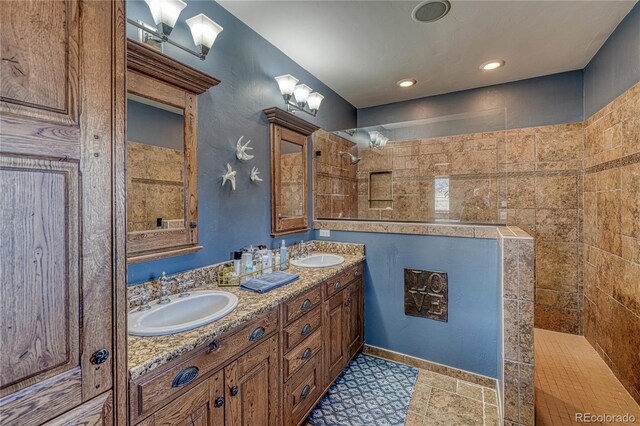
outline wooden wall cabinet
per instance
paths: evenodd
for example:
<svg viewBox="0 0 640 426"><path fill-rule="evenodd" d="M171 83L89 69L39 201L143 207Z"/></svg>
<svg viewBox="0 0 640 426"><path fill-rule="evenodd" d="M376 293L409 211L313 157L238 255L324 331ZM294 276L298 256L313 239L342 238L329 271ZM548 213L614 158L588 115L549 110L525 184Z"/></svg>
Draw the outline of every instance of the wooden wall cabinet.
<svg viewBox="0 0 640 426"><path fill-rule="evenodd" d="M124 235L123 213L123 181L117 181L123 169L124 101L124 1L35 0L3 2L0 8L0 45L2 82L0 96L0 280L0 418L4 425L71 424L111 424L126 416L112 408L120 403L121 390L126 388L126 367L121 357L126 356L125 295L116 291L119 284L126 288L125 276L124 251L115 236Z"/></svg>
<svg viewBox="0 0 640 426"><path fill-rule="evenodd" d="M279 108L273 107L262 110L270 124L271 164L271 237L286 235L308 231L308 158L307 137L320 128L319 127Z"/></svg>
<svg viewBox="0 0 640 426"><path fill-rule="evenodd" d="M127 201L130 219L142 214L135 209L144 208L152 198L156 201L153 226L143 225L141 230L128 229L127 236L128 263L136 263L192 253L202 248L198 243L198 178L197 95L220 83L220 81L206 74L179 62L146 45L128 39L127 44L127 92L132 99L150 110L166 110L178 112L182 119L183 133L183 140L173 142L178 144L184 167L180 163L177 172L181 177L180 182L170 182L165 192L169 195L172 186L178 183L182 192L182 203L165 196L159 200L156 194L148 200L140 199L143 193L149 194L158 192L150 189L152 184L159 188L158 180L149 179L150 170L167 169L169 162L164 167L134 158L128 158L128 173L133 175L136 166L144 172L128 180ZM156 210L164 204L182 204L180 213L170 219L184 219L180 227L163 229L156 227L155 218L163 212ZM168 150L154 145L138 144L149 147L147 155L152 155L150 148ZM159 154L159 161L166 161L166 151ZM134 190L134 184L141 189ZM131 180L139 178L140 182Z"/></svg>

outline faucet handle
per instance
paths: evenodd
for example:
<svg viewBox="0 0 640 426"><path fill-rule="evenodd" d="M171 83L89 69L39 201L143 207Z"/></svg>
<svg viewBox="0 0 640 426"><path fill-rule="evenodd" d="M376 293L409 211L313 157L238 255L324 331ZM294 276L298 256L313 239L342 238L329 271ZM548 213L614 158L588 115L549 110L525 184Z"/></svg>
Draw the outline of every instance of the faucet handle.
<svg viewBox="0 0 640 426"><path fill-rule="evenodd" d="M179 297L187 297L190 295L187 291L187 290L195 286L195 281L193 280L188 280L184 281L182 280L178 280L178 284L177 284L179 291Z"/></svg>
<svg viewBox="0 0 640 426"><path fill-rule="evenodd" d="M139 294L130 298L130 302L137 301L141 301L141 305L136 309L139 311L145 311L150 309L151 307L149 304L151 296L151 292L147 287L143 285L140 290Z"/></svg>

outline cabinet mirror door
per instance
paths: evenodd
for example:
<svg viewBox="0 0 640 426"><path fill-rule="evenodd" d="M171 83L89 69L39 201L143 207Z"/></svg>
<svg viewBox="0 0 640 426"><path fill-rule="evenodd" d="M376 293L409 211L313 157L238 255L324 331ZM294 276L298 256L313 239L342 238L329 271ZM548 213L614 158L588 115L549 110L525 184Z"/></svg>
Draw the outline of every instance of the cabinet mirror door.
<svg viewBox="0 0 640 426"><path fill-rule="evenodd" d="M263 110L270 124L272 208L271 214L272 220L272 236L278 236L308 231L308 196L307 137L319 128L292 114L277 108Z"/></svg>
<svg viewBox="0 0 640 426"><path fill-rule="evenodd" d="M127 238L129 263L133 263L189 253L201 248L197 243L197 167L196 158L197 145L195 107L195 95L134 72L128 74L127 130Z"/></svg>

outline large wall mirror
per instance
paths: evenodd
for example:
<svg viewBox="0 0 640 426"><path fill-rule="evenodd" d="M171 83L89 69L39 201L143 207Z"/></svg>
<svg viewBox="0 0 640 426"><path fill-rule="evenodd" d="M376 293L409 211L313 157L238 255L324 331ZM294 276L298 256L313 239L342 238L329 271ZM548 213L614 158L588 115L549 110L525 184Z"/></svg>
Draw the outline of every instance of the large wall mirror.
<svg viewBox="0 0 640 426"><path fill-rule="evenodd" d="M197 95L218 83L216 79L180 63L145 45L128 41L127 102L127 250L129 264L195 252L201 248L198 244L197 146Z"/></svg>
<svg viewBox="0 0 640 426"><path fill-rule="evenodd" d="M308 231L308 198L307 137L319 127L278 108L271 108L263 111L270 123L271 148L272 224L272 237Z"/></svg>

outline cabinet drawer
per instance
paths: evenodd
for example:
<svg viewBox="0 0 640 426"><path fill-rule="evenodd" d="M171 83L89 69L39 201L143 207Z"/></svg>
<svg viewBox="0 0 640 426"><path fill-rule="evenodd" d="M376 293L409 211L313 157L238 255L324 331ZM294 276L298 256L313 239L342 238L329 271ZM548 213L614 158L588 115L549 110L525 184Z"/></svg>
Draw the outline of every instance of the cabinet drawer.
<svg viewBox="0 0 640 426"><path fill-rule="evenodd" d="M284 426L296 426L301 422L321 395L322 391L321 357L319 353L313 357L305 367L296 373L284 387Z"/></svg>
<svg viewBox="0 0 640 426"><path fill-rule="evenodd" d="M289 379L292 374L294 373L311 360L312 357L320 352L322 339L321 330L318 329L307 339L303 341L283 357L283 361L284 377L285 381Z"/></svg>
<svg viewBox="0 0 640 426"><path fill-rule="evenodd" d="M300 318L284 329L283 336L283 347L284 353L286 353L302 341L308 337L314 332L320 328L321 322L321 308L317 307L312 311Z"/></svg>
<svg viewBox="0 0 640 426"><path fill-rule="evenodd" d="M361 277L363 274L363 264L361 263L327 280L325 284L327 298L343 289L350 283L355 279Z"/></svg>
<svg viewBox="0 0 640 426"><path fill-rule="evenodd" d="M264 316L239 329L235 329L211 342L208 346L193 351L193 355L184 355L185 360L170 367L166 371L141 377L138 382L132 382L131 389L132 422L151 413L156 409L170 401L174 397L191 388L216 369L223 367L224 363L259 343L265 341L268 336L278 330L278 311L274 309Z"/></svg>
<svg viewBox="0 0 640 426"><path fill-rule="evenodd" d="M310 311L317 306L320 306L322 299L321 290L321 286L317 286L312 289L290 301L283 304L283 323L285 326L289 324Z"/></svg>

